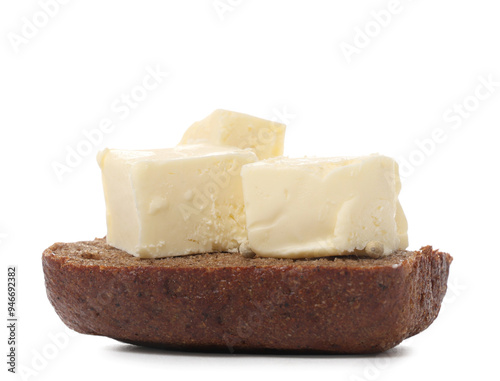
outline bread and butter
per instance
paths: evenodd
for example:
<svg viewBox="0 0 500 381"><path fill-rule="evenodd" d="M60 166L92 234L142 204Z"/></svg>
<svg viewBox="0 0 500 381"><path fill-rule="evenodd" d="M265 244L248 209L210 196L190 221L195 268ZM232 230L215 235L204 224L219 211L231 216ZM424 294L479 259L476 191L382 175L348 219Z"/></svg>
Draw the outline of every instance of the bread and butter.
<svg viewBox="0 0 500 381"><path fill-rule="evenodd" d="M101 168L106 204L107 238L86 242L54 244L43 253L43 264L48 296L62 320L78 332L106 336L130 343L176 349L245 351L250 352L285 351L338 353L372 353L386 350L426 328L436 317L445 294L451 256L427 246L418 251L408 251L407 222L398 198L401 187L397 163L388 157L376 155L353 158L284 158L283 153L285 125L225 110L217 110L208 117L190 127L177 147L157 150L104 150L97 157Z"/></svg>

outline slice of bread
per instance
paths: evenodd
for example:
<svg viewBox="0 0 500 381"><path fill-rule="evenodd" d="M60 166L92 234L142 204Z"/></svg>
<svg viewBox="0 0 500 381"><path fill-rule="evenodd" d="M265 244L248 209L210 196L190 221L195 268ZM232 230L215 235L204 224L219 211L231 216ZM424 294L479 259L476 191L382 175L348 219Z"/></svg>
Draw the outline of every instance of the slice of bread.
<svg viewBox="0 0 500 381"><path fill-rule="evenodd" d="M405 339L426 329L437 316L447 287L447 280L452 257L427 246L418 251L401 251L380 259L349 257L336 257L302 260L264 258L248 259L239 254L217 253L158 259L140 259L107 245L103 238L88 242L56 243L43 253L43 265L48 296L56 311L65 324L80 333L107 336L126 343L183 350L245 352L374 353L390 349Z"/></svg>

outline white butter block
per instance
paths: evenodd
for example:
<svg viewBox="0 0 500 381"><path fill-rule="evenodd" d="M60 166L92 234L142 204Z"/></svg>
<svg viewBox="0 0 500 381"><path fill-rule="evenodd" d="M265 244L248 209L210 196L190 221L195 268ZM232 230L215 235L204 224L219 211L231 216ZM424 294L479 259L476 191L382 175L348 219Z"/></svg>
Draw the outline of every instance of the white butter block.
<svg viewBox="0 0 500 381"><path fill-rule="evenodd" d="M353 159L337 158L324 159L306 158L302 159L278 158L262 161L244 166L242 171L243 187L247 220L247 227L250 248L259 256L268 257L301 258L340 255L347 255L357 250L364 250L369 242L379 242L383 244L384 256L398 249L405 249L408 244L406 219L398 200L398 195L401 189L397 163L392 159L377 154Z"/></svg>
<svg viewBox="0 0 500 381"><path fill-rule="evenodd" d="M240 113L220 109L215 111L203 120L196 122L187 130L179 144L207 144L237 147L243 149L250 148L255 152L260 160L283 155L286 125Z"/></svg>
<svg viewBox="0 0 500 381"><path fill-rule="evenodd" d="M98 154L98 161L101 168L107 212L107 243L139 257L150 258L175 256L209 252L237 250L240 244L246 241L247 237L240 170L242 166L256 161L258 157L252 152L234 148L194 145L168 149L141 151L112 150L106 149Z"/></svg>

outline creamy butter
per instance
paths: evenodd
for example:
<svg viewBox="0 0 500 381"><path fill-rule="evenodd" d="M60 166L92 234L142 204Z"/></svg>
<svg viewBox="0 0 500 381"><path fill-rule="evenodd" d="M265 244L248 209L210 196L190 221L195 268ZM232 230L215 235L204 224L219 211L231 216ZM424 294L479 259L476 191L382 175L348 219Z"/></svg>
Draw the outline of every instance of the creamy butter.
<svg viewBox="0 0 500 381"><path fill-rule="evenodd" d="M99 153L98 160L102 173L107 215L107 243L139 257L150 258L163 257L222 251L236 251L247 238L243 197L240 173L242 165L257 161L256 155L251 151L225 147L205 145L188 145L175 148L143 151L112 150L107 149Z"/></svg>
<svg viewBox="0 0 500 381"><path fill-rule="evenodd" d="M243 149L250 148L255 152L260 160L283 155L285 131L286 126L283 124L263 119L240 113L224 110L216 110L206 118L193 124L185 133L179 144L207 144L237 147Z"/></svg>
<svg viewBox="0 0 500 381"><path fill-rule="evenodd" d="M299 258L344 255L363 250L368 244L373 245L385 255L408 246L406 218L397 198L401 188L397 164L393 159L377 155L355 158L306 158L300 159L278 158L261 161L243 166L242 174L249 246L259 256L270 257Z"/></svg>

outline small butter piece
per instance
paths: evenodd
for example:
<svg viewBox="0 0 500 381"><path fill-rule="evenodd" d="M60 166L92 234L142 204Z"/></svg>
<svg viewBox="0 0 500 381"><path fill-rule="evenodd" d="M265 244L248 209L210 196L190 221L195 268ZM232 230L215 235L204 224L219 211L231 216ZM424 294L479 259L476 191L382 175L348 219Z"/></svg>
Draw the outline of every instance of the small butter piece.
<svg viewBox="0 0 500 381"><path fill-rule="evenodd" d="M243 188L247 220L247 227L250 248L259 256L266 257L301 258L340 255L345 255L362 250L376 242L381 255L387 255L396 250L406 248L408 243L406 218L397 198L401 188L397 163L392 159L379 155L355 158L305 159L277 158L246 165L242 169Z"/></svg>
<svg viewBox="0 0 500 381"><path fill-rule="evenodd" d="M251 250L249 245L248 242L245 242L240 245L239 250L238 250L241 255L246 258L253 258L255 257L255 253Z"/></svg>
<svg viewBox="0 0 500 381"><path fill-rule="evenodd" d="M242 187L240 173L242 165L257 161L257 157L253 152L227 147L194 145L188 145L169 149L141 151L111 150L107 149L99 153L98 160L102 172L107 214L107 243L139 257L150 258L165 257L219 251L236 251L247 238Z"/></svg>
<svg viewBox="0 0 500 381"><path fill-rule="evenodd" d="M203 120L194 123L185 133L179 144L207 144L237 147L243 149L250 148L255 152L260 160L283 155L285 132L286 126L283 124L263 119L240 113L220 109L215 111Z"/></svg>

